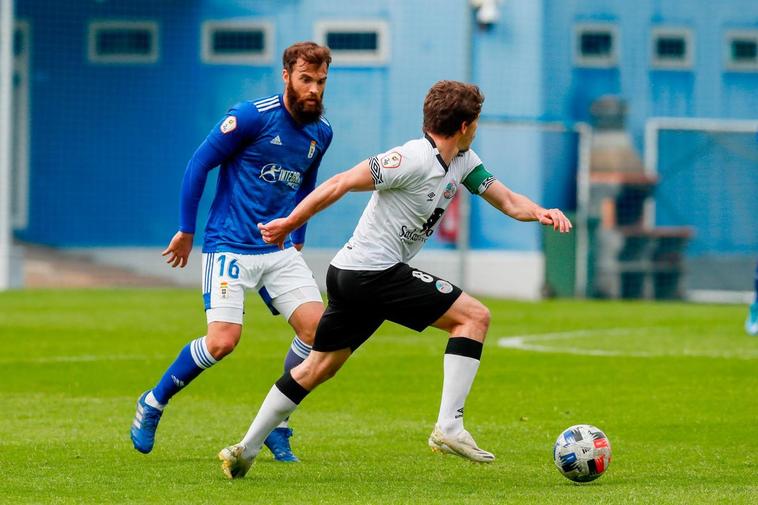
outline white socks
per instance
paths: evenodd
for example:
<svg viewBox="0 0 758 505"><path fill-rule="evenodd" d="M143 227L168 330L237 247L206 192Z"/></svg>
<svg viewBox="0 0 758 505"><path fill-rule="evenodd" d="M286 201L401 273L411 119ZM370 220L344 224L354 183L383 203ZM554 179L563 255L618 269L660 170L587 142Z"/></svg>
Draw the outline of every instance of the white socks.
<svg viewBox="0 0 758 505"><path fill-rule="evenodd" d="M149 391L145 398L145 403L152 407L162 411L164 409L165 405L159 403L153 394L152 390L150 391Z"/></svg>
<svg viewBox="0 0 758 505"><path fill-rule="evenodd" d="M280 391L277 385L273 385L251 425L248 431L240 443L244 448L243 456L247 458L254 457L260 452L264 441L271 431L293 412L297 408L298 404L292 401Z"/></svg>
<svg viewBox="0 0 758 505"><path fill-rule="evenodd" d="M469 393L479 367L482 346L480 342L461 337L452 337L449 342L444 357L444 375L441 404L437 423L445 435L454 435L463 430L463 417L465 401Z"/></svg>

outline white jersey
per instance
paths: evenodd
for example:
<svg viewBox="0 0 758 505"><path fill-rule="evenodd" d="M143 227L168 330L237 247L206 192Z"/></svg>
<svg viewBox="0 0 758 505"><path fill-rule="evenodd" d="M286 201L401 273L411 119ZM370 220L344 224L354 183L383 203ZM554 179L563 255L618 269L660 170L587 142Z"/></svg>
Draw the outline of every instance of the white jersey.
<svg viewBox="0 0 758 505"><path fill-rule="evenodd" d="M367 205L351 238L332 260L331 264L337 268L349 270L384 270L398 263L407 263L415 256L431 236L445 211L464 180L482 162L472 149L458 154L447 167L431 137L412 140L368 160L376 189Z"/></svg>

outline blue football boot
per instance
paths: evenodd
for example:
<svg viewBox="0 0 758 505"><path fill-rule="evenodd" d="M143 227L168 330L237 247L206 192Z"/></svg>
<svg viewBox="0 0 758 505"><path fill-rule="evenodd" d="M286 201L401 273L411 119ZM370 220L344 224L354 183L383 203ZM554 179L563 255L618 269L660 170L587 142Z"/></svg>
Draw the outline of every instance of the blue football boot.
<svg viewBox="0 0 758 505"><path fill-rule="evenodd" d="M288 428L278 427L273 430L264 441L265 446L271 451L276 461L283 462L298 462L300 461L293 453L289 441L293 434L292 429Z"/></svg>
<svg viewBox="0 0 758 505"><path fill-rule="evenodd" d="M145 398L149 391L142 394L138 400L135 416L130 429L130 435L135 449L140 452L146 454L150 452L154 445L155 432L163 411L149 405L145 402Z"/></svg>
<svg viewBox="0 0 758 505"><path fill-rule="evenodd" d="M754 336L758 336L758 302L755 302L750 305L748 316L745 322L745 331L750 335Z"/></svg>

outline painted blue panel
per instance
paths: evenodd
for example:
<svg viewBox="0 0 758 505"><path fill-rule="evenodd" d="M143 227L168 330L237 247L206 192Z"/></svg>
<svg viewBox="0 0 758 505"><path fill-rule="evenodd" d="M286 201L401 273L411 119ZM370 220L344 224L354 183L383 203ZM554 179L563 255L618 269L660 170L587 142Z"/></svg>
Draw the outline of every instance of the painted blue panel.
<svg viewBox="0 0 758 505"><path fill-rule="evenodd" d="M113 4L81 3L59 8L38 0L20 3L17 16L30 22L32 36L31 108L30 226L20 235L25 240L60 245L135 245L167 241L176 228L178 185L187 157L203 133L185 113L200 94L203 82L198 78L196 65L179 63L197 61L198 47L183 41L183 27L196 25L191 8L186 8L186 2L162 2L159 7L148 1ZM158 65L94 65L86 61L87 24L91 19L155 19L160 25L161 55Z"/></svg>
<svg viewBox="0 0 758 505"><path fill-rule="evenodd" d="M529 129L513 129L499 125L481 124L478 130L474 148L482 160L485 167L509 188L536 201L542 200L542 139L539 133ZM479 197L471 197L471 248L476 249L504 249L526 251L540 251L539 226L534 223L524 223L511 219Z"/></svg>

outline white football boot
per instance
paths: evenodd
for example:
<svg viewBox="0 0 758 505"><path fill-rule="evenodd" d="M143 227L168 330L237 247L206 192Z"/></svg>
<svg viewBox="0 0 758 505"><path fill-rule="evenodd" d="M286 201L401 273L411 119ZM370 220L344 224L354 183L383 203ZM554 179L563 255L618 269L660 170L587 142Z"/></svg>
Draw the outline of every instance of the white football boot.
<svg viewBox="0 0 758 505"><path fill-rule="evenodd" d="M453 436L446 436L439 427L437 424L427 441L432 451L445 454L453 454L480 463L489 463L495 461L495 456L491 453L479 448L471 435L468 431L464 430Z"/></svg>
<svg viewBox="0 0 758 505"><path fill-rule="evenodd" d="M222 462L222 470L228 479L243 478L251 467L254 461L254 457L248 458L244 458L244 446L237 444L225 448L218 453L218 457Z"/></svg>

